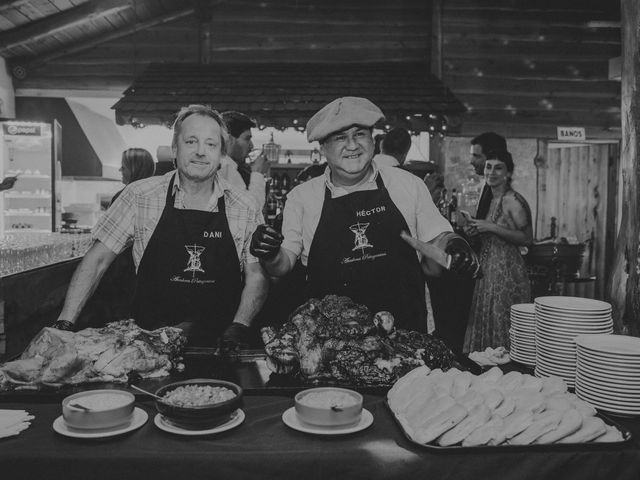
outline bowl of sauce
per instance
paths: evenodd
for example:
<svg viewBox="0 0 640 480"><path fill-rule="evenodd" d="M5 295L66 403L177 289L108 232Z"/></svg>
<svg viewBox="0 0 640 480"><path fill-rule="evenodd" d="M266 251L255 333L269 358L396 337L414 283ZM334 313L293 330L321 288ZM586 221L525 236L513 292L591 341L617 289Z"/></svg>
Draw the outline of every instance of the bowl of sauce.
<svg viewBox="0 0 640 480"><path fill-rule="evenodd" d="M358 422L362 412L363 398L361 394L352 390L334 387L320 387L306 390L300 392L294 397L296 414L301 421L312 425L329 427L336 426L342 426Z"/></svg>
<svg viewBox="0 0 640 480"><path fill-rule="evenodd" d="M91 390L74 394L64 398L62 402L63 419L68 426L79 429L103 429L116 427L131 421L133 413L135 398L133 394L122 390L108 389Z"/></svg>

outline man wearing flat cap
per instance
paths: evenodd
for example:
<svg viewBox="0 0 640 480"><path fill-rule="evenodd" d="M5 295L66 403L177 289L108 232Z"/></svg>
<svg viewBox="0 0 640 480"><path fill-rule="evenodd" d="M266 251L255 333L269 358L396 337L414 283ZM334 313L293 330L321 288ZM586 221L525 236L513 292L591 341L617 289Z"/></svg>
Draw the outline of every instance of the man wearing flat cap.
<svg viewBox="0 0 640 480"><path fill-rule="evenodd" d="M439 214L424 183L416 176L400 169L378 169L372 161L374 153L373 126L384 118L382 111L369 100L357 97L342 97L331 102L314 115L307 123L308 141L318 141L329 165L323 175L298 186L289 193L284 212L282 235L265 225L258 226L252 238L251 251L272 276L282 276L289 272L299 257L307 269L307 297L321 298L328 294L345 295L366 306L373 312L385 310L393 313L398 327L425 332L427 327L423 274L440 275L441 267L427 255L428 242L439 246L452 256L451 269L459 273L473 275L478 269L477 258L464 240L453 233L450 224Z"/></svg>

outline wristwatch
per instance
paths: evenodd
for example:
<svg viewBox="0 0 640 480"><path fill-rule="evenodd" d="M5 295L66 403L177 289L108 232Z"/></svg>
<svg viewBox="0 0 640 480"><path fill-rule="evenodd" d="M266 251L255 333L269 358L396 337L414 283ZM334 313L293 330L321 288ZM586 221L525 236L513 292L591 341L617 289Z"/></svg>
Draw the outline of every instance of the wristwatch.
<svg viewBox="0 0 640 480"><path fill-rule="evenodd" d="M50 326L59 330L70 331L74 331L75 329L75 324L67 320L57 320Z"/></svg>

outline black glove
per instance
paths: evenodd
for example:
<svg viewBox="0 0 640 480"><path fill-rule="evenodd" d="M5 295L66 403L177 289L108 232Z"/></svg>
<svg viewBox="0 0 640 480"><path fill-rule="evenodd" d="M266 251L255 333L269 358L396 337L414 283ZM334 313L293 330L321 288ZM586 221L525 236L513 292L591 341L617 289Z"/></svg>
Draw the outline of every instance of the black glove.
<svg viewBox="0 0 640 480"><path fill-rule="evenodd" d="M233 322L227 327L219 341L220 350L223 352L230 352L248 348L249 340L249 327L243 324L237 322Z"/></svg>
<svg viewBox="0 0 640 480"><path fill-rule="evenodd" d="M51 328L53 328L64 331L71 331L71 332L75 331L75 327L74 323L71 322L66 320L56 320L51 326Z"/></svg>
<svg viewBox="0 0 640 480"><path fill-rule="evenodd" d="M445 252L451 255L451 263L450 270L455 273L466 276L470 276L474 278L481 278L482 274L480 264L476 254L466 241L462 237L455 235L450 238L445 247Z"/></svg>
<svg viewBox="0 0 640 480"><path fill-rule="evenodd" d="M13 176L15 177L9 177L5 178L1 183L0 181L0 191L2 191L10 189L15 185L17 178L17 177Z"/></svg>
<svg viewBox="0 0 640 480"><path fill-rule="evenodd" d="M265 224L262 224L257 227L252 236L250 247L250 253L258 258L267 260L275 258L280 249L280 246L283 240L283 236L277 231L271 227Z"/></svg>

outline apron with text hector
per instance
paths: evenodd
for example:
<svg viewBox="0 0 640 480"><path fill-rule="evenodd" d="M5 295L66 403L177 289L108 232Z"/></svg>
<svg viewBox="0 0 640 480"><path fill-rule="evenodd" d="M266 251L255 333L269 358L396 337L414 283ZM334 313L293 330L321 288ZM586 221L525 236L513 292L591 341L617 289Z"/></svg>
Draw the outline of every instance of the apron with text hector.
<svg viewBox="0 0 640 480"><path fill-rule="evenodd" d="M218 212L178 209L174 207L175 197L173 193L174 176L170 183L163 212L145 250L137 272L137 283L133 306L135 320L142 328L153 329L168 325L174 325L187 321L193 322L189 343L193 346L215 346L217 339L232 321L238 306L243 286L237 251L226 219L224 197L218 199Z"/></svg>
<svg viewBox="0 0 640 480"><path fill-rule="evenodd" d="M399 328L415 330L427 333L427 323L424 277L415 250L399 237L402 230L410 232L406 221L390 197L379 173L376 178L377 190L355 192L333 199L327 186L321 215L309 252L307 270L308 281L307 297L321 298L328 294L344 295L368 307L372 314L383 310L390 311L395 317L395 325Z"/></svg>

